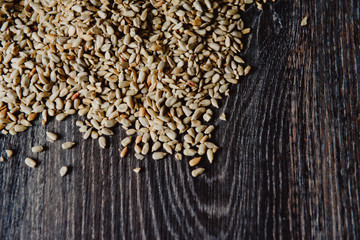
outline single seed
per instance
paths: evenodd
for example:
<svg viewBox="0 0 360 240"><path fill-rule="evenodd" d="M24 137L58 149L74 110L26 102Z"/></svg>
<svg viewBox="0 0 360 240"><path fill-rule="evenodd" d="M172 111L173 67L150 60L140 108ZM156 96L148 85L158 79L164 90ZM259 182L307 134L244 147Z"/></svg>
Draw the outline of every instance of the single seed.
<svg viewBox="0 0 360 240"><path fill-rule="evenodd" d="M134 155L136 159L140 160L144 160L145 157L143 155L139 153L135 153Z"/></svg>
<svg viewBox="0 0 360 240"><path fill-rule="evenodd" d="M73 147L76 143L74 142L66 142L62 144L62 148L65 149L69 149Z"/></svg>
<svg viewBox="0 0 360 240"><path fill-rule="evenodd" d="M151 150L153 151L151 152L154 152L158 150L161 146L161 143L159 142L155 142L153 145Z"/></svg>
<svg viewBox="0 0 360 240"><path fill-rule="evenodd" d="M31 150L32 150L33 153L36 153L43 152L44 149L42 145L36 145L38 146L33 146Z"/></svg>
<svg viewBox="0 0 360 240"><path fill-rule="evenodd" d="M141 170L141 168L139 166L138 168L134 168L133 170L135 173L139 173Z"/></svg>
<svg viewBox="0 0 360 240"><path fill-rule="evenodd" d="M207 157L210 163L212 163L214 159L213 153L212 149L208 149L206 153L207 153Z"/></svg>
<svg viewBox="0 0 360 240"><path fill-rule="evenodd" d="M46 132L47 138L49 140L53 142L57 140L58 138L58 137L55 133L51 132Z"/></svg>
<svg viewBox="0 0 360 240"><path fill-rule="evenodd" d="M120 156L122 158L124 158L126 156L128 148L126 147L121 151Z"/></svg>
<svg viewBox="0 0 360 240"><path fill-rule="evenodd" d="M135 152L139 154L139 152L140 154L142 150L140 146L139 145L135 145L134 148Z"/></svg>
<svg viewBox="0 0 360 240"><path fill-rule="evenodd" d="M125 147L131 143L131 139L133 139L131 137L127 137L125 138L121 141L121 145Z"/></svg>
<svg viewBox="0 0 360 240"><path fill-rule="evenodd" d="M7 155L8 158L9 156L9 158L13 156L13 151L9 149L5 150L5 151Z"/></svg>
<svg viewBox="0 0 360 240"><path fill-rule="evenodd" d="M101 136L103 137L100 137L98 141L99 141L99 144L101 148L105 149L106 147L106 141L105 137Z"/></svg>
<svg viewBox="0 0 360 240"><path fill-rule="evenodd" d="M175 159L178 160L182 160L182 154L180 153L176 153L175 155Z"/></svg>
<svg viewBox="0 0 360 240"><path fill-rule="evenodd" d="M166 153L164 152L155 152L152 154L152 158L155 160L158 160L163 159L166 155Z"/></svg>
<svg viewBox="0 0 360 240"><path fill-rule="evenodd" d="M193 149L184 149L183 154L186 156L194 156L197 152Z"/></svg>
<svg viewBox="0 0 360 240"><path fill-rule="evenodd" d="M205 170L204 168L198 168L194 170L191 172L191 175L194 177L196 177L202 174Z"/></svg>
<svg viewBox="0 0 360 240"><path fill-rule="evenodd" d="M145 155L149 152L150 148L149 143L145 143L143 147L142 148L141 154L144 155Z"/></svg>
<svg viewBox="0 0 360 240"><path fill-rule="evenodd" d="M15 132L19 133L17 132L23 132L28 129L26 128L28 127L21 125L15 125L15 126L14 128Z"/></svg>
<svg viewBox="0 0 360 240"><path fill-rule="evenodd" d="M308 17L307 16L303 18L300 25L302 26L302 27L307 25L308 23L307 24L308 20Z"/></svg>
<svg viewBox="0 0 360 240"><path fill-rule="evenodd" d="M67 174L68 170L68 167L66 166L62 166L59 171L61 177L63 177Z"/></svg>
<svg viewBox="0 0 360 240"><path fill-rule="evenodd" d="M219 120L227 121L225 113L222 113L219 118L221 119Z"/></svg>
<svg viewBox="0 0 360 240"><path fill-rule="evenodd" d="M3 158L1 155L0 160L0 162L5 162L4 156Z"/></svg>
<svg viewBox="0 0 360 240"><path fill-rule="evenodd" d="M194 158L189 161L189 165L191 166L195 166L196 165L200 162L201 158L202 157L198 157Z"/></svg>
<svg viewBox="0 0 360 240"><path fill-rule="evenodd" d="M30 158L26 158L25 160L25 164L32 168L35 168L37 164L36 161Z"/></svg>

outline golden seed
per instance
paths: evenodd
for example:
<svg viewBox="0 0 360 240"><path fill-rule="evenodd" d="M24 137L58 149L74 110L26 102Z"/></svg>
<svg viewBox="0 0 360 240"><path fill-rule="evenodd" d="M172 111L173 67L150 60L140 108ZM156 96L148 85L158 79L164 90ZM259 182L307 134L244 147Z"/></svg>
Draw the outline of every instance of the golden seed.
<svg viewBox="0 0 360 240"><path fill-rule="evenodd" d="M66 142L62 144L62 148L65 149L69 149L73 147L76 143L74 142Z"/></svg>
<svg viewBox="0 0 360 240"><path fill-rule="evenodd" d="M4 151L6 152L6 153L9 158L13 156L13 151L9 149L8 149Z"/></svg>
<svg viewBox="0 0 360 240"><path fill-rule="evenodd" d="M139 173L141 170L141 168L139 166L138 168L134 168L133 170L135 173Z"/></svg>
<svg viewBox="0 0 360 240"><path fill-rule="evenodd" d="M39 145L35 146L33 146L31 150L32 150L33 153L43 152L44 149L43 146Z"/></svg>
<svg viewBox="0 0 360 240"><path fill-rule="evenodd" d="M26 158L25 160L25 164L32 168L35 168L37 164L36 161L30 158Z"/></svg>
<svg viewBox="0 0 360 240"><path fill-rule="evenodd" d="M189 165L191 166L195 166L200 162L201 158L202 157L197 157L195 158L194 158L189 161Z"/></svg>
<svg viewBox="0 0 360 240"><path fill-rule="evenodd" d="M61 177L63 177L67 174L68 170L68 167L66 166L62 166L59 171Z"/></svg>
<svg viewBox="0 0 360 240"><path fill-rule="evenodd" d="M191 172L191 175L194 177L196 177L202 174L205 170L204 168L198 168L194 170Z"/></svg>

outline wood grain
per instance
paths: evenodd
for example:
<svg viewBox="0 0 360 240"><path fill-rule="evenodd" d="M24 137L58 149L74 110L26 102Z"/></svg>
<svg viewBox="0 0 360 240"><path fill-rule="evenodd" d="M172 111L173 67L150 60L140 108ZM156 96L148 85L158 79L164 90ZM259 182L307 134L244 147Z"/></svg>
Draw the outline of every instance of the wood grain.
<svg viewBox="0 0 360 240"><path fill-rule="evenodd" d="M76 117L61 123L53 121L45 127L39 124L18 136L0 136L0 150L15 149L15 156L0 164L0 239L283 239L355 239L360 237L360 130L360 48L360 13L358 0L332 0L305 1L295 0L266 5L261 13L254 6L247 11L246 21L252 28L252 34L248 39L245 57L254 68L251 75L231 89L231 96L223 100L220 112L224 109L228 116L228 122L214 121L218 126L214 139L222 148L216 155L216 160L212 165L203 163L207 173L195 179L190 176L191 170L185 160L179 161L170 158L160 161L154 161L148 158L141 162L129 156L125 159L120 159L118 149L125 133L119 129L106 150L100 149L96 140L83 141L74 124ZM60 134L61 139L55 144L45 142L45 131L53 131ZM34 157L41 163L37 169L29 169L23 162L26 156ZM34 155L30 149L33 144L45 144L47 151ZM77 147L71 150L62 150L60 142L77 141ZM62 165L71 166L71 173L60 179L58 171ZM305 16L310 17L308 26L300 28L300 21ZM145 171L135 175L131 169L140 165Z"/></svg>

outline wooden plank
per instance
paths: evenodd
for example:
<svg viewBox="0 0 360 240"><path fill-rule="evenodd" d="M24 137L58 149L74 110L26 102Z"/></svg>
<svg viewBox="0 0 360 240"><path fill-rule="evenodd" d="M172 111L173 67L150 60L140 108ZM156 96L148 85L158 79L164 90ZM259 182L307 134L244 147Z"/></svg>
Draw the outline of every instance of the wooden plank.
<svg viewBox="0 0 360 240"><path fill-rule="evenodd" d="M359 237L360 227L360 196L359 191L360 149L360 97L359 2L355 0L343 1L307 1L293 0L264 6L264 11L260 12L254 7L248 10L246 21L253 29L247 43L246 58L253 67L252 74L238 85L231 88L231 96L221 102L221 107L227 114L228 122L216 121L218 128L214 134L215 142L222 146L213 164L201 163L207 169L205 174L195 179L190 176L191 169L185 161L176 161L170 157L160 161L154 161L148 158L142 161L135 160L130 154L124 159L120 159L118 149L125 133L118 128L118 134L111 139L108 149L100 149L96 140L83 141L75 126L76 117L61 123L53 121L45 127L38 125L16 137L0 136L1 153L8 148L15 149L15 156L0 165L0 239L254 239L277 238L288 239L321 238L330 239ZM45 142L45 131L56 131L62 138L56 143ZM23 163L26 156L35 157L41 164L35 169L31 169ZM60 142L73 141L79 142L75 149L62 151ZM31 153L31 145L44 144L48 150L36 155ZM58 172L62 165L71 166L71 172L63 179ZM301 18L309 16L308 26L300 27ZM144 170L138 174L133 173L132 169L140 165Z"/></svg>

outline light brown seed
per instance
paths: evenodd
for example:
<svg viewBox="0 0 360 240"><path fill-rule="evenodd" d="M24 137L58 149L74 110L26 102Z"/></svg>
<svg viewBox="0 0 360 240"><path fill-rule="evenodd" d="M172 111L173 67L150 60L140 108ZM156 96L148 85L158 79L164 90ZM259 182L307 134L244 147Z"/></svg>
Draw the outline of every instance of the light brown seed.
<svg viewBox="0 0 360 240"><path fill-rule="evenodd" d="M178 160L182 160L182 156L183 157L181 153L176 153L175 155L175 159Z"/></svg>
<svg viewBox="0 0 360 240"><path fill-rule="evenodd" d="M33 146L31 149L33 153L36 153L43 152L44 149L42 145L36 145L38 146Z"/></svg>
<svg viewBox="0 0 360 240"><path fill-rule="evenodd" d="M106 147L106 141L105 137L101 136L98 141L99 141L99 144L101 148L105 149Z"/></svg>
<svg viewBox="0 0 360 240"><path fill-rule="evenodd" d="M52 141L56 141L58 139L58 135L52 132L46 132L47 138L48 140Z"/></svg>
<svg viewBox="0 0 360 240"><path fill-rule="evenodd" d="M213 163L214 158L212 149L208 149L206 153L207 153L207 157L210 163Z"/></svg>
<svg viewBox="0 0 360 240"><path fill-rule="evenodd" d="M126 156L128 148L126 147L121 151L120 156L122 158L124 158Z"/></svg>
<svg viewBox="0 0 360 240"><path fill-rule="evenodd" d="M191 174L194 178L195 177L199 176L206 170L203 168L198 168L194 170L191 172Z"/></svg>
<svg viewBox="0 0 360 240"><path fill-rule="evenodd" d="M131 137L127 137L125 138L121 141L121 145L125 147L131 143L131 139L133 139Z"/></svg>
<svg viewBox="0 0 360 240"><path fill-rule="evenodd" d="M144 155L145 155L149 152L150 148L149 143L145 143L143 147L142 148L141 154Z"/></svg>
<svg viewBox="0 0 360 240"><path fill-rule="evenodd" d="M141 168L139 167L135 168L132 170L136 173L139 173L141 170Z"/></svg>
<svg viewBox="0 0 360 240"><path fill-rule="evenodd" d="M300 25L302 26L302 27L307 25L308 23L307 24L308 20L308 17L307 16L303 18Z"/></svg>
<svg viewBox="0 0 360 240"><path fill-rule="evenodd" d="M65 149L69 149L73 147L76 143L74 142L66 142L62 144L62 148Z"/></svg>
<svg viewBox="0 0 360 240"><path fill-rule="evenodd" d="M191 166L195 166L200 162L201 158L202 157L197 157L195 158L194 158L189 161L189 165Z"/></svg>
<svg viewBox="0 0 360 240"><path fill-rule="evenodd" d="M68 170L68 167L66 166L62 166L59 171L61 177L63 177L67 174Z"/></svg>
<svg viewBox="0 0 360 240"><path fill-rule="evenodd" d="M21 132L25 132L23 131L27 130L27 127L22 125L15 125L14 128L15 132L18 132L16 133Z"/></svg>
<svg viewBox="0 0 360 240"><path fill-rule="evenodd" d="M222 113L219 118L221 119L219 120L226 121L227 121L225 113Z"/></svg>
<svg viewBox="0 0 360 240"><path fill-rule="evenodd" d="M37 164L36 161L30 158L26 158L25 160L25 164L32 168L35 168Z"/></svg>
<svg viewBox="0 0 360 240"><path fill-rule="evenodd" d="M163 159L166 155L166 153L164 152L155 152L152 154L152 158L155 160L158 160Z"/></svg>
<svg viewBox="0 0 360 240"><path fill-rule="evenodd" d="M9 149L5 150L5 151L7 155L8 158L9 156L9 158L13 156L13 151Z"/></svg>
<svg viewBox="0 0 360 240"><path fill-rule="evenodd" d="M183 154L186 156L193 156L198 152L193 149L189 149L191 148L187 149L184 149Z"/></svg>

